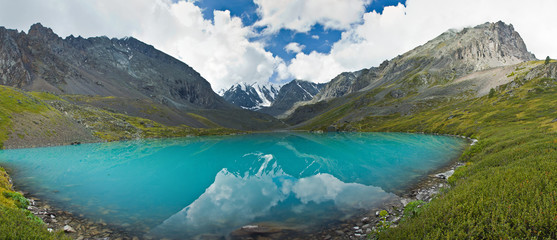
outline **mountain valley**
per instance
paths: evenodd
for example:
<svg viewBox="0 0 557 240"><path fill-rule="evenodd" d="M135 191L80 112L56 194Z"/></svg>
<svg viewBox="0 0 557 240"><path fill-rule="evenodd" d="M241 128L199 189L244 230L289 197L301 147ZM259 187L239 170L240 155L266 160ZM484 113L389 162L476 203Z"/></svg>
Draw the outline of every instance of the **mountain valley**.
<svg viewBox="0 0 557 240"><path fill-rule="evenodd" d="M450 30L427 42L376 67L341 73L327 83L320 84L296 79L282 85L238 83L215 94L208 81L188 65L134 38L112 39L105 37L82 38L71 36L62 39L50 29L36 23L27 33L0 28L0 149L50 146L136 139L238 134L254 132L296 130L314 132L403 132L452 135L477 140L457 159L461 166L447 180L447 186L430 202L420 202L410 215L396 216L394 212L387 213L396 227L370 233L369 237L384 239L515 239L557 239L556 171L557 147L557 61L551 59L539 60L531 53L512 25L500 21L457 30ZM0 190L14 192L6 174L0 167ZM0 205L17 212L16 199L0 197ZM15 221L22 221L22 213L13 213Z"/></svg>

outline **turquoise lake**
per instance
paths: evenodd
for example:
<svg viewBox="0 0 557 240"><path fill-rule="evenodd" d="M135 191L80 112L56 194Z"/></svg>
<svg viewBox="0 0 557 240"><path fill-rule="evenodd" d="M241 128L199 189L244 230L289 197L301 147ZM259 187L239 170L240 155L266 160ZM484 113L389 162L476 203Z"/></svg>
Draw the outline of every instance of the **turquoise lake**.
<svg viewBox="0 0 557 240"><path fill-rule="evenodd" d="M370 209L385 201L397 198L395 193L399 193L437 169L449 164L460 155L467 142L457 137L394 133L327 133L321 134L286 132L278 133L144 140L0 151L0 165L8 169L18 189L29 192L55 206L87 218L133 229L141 229L147 234L156 238L190 238L202 234L226 235L244 225L262 222L274 222L295 226L303 225L308 229L317 228L323 224L350 216L364 209Z"/></svg>

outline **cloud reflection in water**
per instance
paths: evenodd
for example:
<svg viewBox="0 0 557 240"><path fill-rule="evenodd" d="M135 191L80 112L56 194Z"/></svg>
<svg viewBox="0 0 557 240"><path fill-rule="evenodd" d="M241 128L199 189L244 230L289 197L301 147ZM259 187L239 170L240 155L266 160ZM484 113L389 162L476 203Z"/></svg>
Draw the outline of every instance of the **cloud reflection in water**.
<svg viewBox="0 0 557 240"><path fill-rule="evenodd" d="M214 183L210 185L202 195L187 207L167 219L161 224L152 230L150 234L154 236L177 237L193 236L204 233L224 235L246 224L263 221L276 221L283 222L287 219L292 223L303 225L308 223L315 224L329 220L327 216L336 216L332 213L352 214L359 209L370 208L379 203L397 196L384 192L381 188L354 183L344 183L330 174L322 173L307 177L297 179L284 173L271 154L258 154L258 156L261 163L260 169L252 169L243 174L231 173L226 168L217 173ZM307 221L308 217L312 217L311 221Z"/></svg>

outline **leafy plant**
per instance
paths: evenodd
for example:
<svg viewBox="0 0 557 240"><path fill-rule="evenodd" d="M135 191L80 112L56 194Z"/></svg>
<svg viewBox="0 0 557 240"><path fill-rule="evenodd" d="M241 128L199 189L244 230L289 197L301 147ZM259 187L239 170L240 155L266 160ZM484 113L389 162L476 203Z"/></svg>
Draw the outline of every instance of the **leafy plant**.
<svg viewBox="0 0 557 240"><path fill-rule="evenodd" d="M409 203L405 206L403 218L404 219L412 218L413 217L418 216L418 215L426 205L426 202L425 202L421 200L417 200Z"/></svg>
<svg viewBox="0 0 557 240"><path fill-rule="evenodd" d="M17 192L11 192L5 191L7 192L3 192L3 196L14 200L17 207L23 209L27 209L29 202L24 196Z"/></svg>
<svg viewBox="0 0 557 240"><path fill-rule="evenodd" d="M377 233L383 232L390 228L391 224L391 222L387 221L388 212L385 210L381 210L379 214L380 218L380 221L377 223L375 231Z"/></svg>

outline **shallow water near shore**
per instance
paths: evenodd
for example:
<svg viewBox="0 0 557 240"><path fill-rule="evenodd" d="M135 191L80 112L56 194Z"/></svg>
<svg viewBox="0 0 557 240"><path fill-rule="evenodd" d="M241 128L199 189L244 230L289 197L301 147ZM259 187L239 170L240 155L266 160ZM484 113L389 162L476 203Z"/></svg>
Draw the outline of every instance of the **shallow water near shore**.
<svg viewBox="0 0 557 240"><path fill-rule="evenodd" d="M463 139L455 137L396 133L279 133L144 140L0 151L0 164L10 169L16 186L75 214L81 214L94 221L101 221L157 238L191 238L199 235L224 236L245 225L257 223L278 223L283 227L310 232L329 222L348 217L364 209L370 209L385 201L397 198L395 194L406 188L434 170L446 165L459 156L467 143Z"/></svg>

